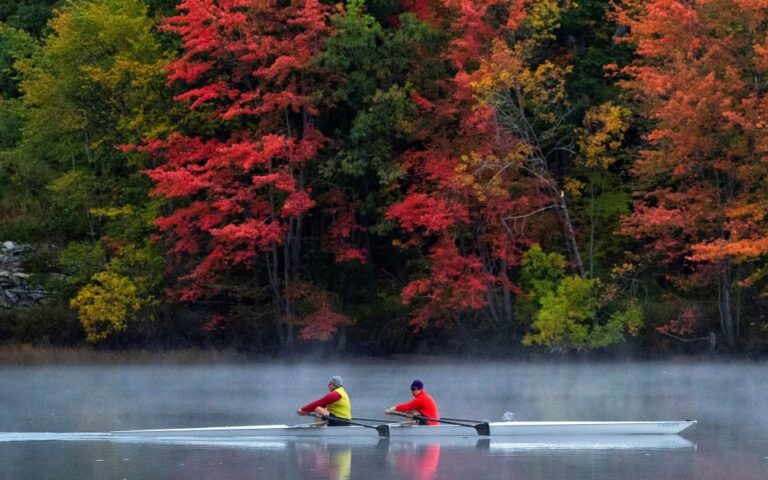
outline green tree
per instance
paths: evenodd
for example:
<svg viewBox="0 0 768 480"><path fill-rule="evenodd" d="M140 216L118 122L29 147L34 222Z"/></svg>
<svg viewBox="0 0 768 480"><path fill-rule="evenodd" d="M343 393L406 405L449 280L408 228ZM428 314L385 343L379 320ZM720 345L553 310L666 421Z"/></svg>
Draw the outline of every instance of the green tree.
<svg viewBox="0 0 768 480"><path fill-rule="evenodd" d="M52 14L53 9L63 4L63 0L4 0L0 2L0 23L4 23L24 31L35 37L40 37L43 33L46 25Z"/></svg>
<svg viewBox="0 0 768 480"><path fill-rule="evenodd" d="M529 311L533 309L532 302L538 303L528 332L522 341L526 346L539 345L562 351L583 350L606 347L623 341L626 333L636 335L643 323L642 311L638 305L631 301L622 306L616 291L609 286L605 287L599 279L566 274L564 257L556 253L545 254L538 245L534 245L525 255L521 263L521 279Z"/></svg>
<svg viewBox="0 0 768 480"><path fill-rule="evenodd" d="M125 154L118 146L165 134L174 123L171 119L177 110L165 85L164 69L170 59L161 46L147 6L142 0L84 0L65 3L49 22L50 32L31 55L17 59L13 67L18 74L23 124L14 146L2 154L3 168L9 181L6 193L0 191L0 216L10 220L0 230L0 235L13 235L65 245L57 265L47 265L48 269L61 269L71 276L60 293L65 296L78 291L95 302L118 302L109 317L114 328L97 328L100 320L88 316L82 302L76 304L92 342L123 330L115 312L154 306L161 280L162 258L149 241L158 207L157 202L148 198L149 183L140 171L147 166L144 157ZM119 307L121 300L100 299L113 283L124 286L130 301ZM130 289L121 279L130 278Z"/></svg>

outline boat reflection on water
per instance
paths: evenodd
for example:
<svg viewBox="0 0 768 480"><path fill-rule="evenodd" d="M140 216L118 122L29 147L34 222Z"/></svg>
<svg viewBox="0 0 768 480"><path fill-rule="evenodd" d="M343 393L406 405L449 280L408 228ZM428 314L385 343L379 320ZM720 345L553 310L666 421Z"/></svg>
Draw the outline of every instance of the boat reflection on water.
<svg viewBox="0 0 768 480"><path fill-rule="evenodd" d="M336 480L359 478L361 471L369 475L373 470L381 474L375 478L430 480L440 477L439 472L464 470L469 465L481 466L493 457L548 453L578 454L588 451L694 450L696 445L683 437L675 435L639 435L605 436L591 435L587 436L540 437L528 436L496 438L458 437L413 438L405 439L348 438L340 437L335 438L245 439L187 438L147 439L113 439L113 443L150 446L159 444L180 446L186 449L223 449L243 452L254 461L270 463L270 459L289 458L290 477Z"/></svg>
<svg viewBox="0 0 768 480"><path fill-rule="evenodd" d="M695 450L696 445L683 437L675 435L572 436L542 437L529 436L480 438L476 436L458 437L421 437L382 439L374 437L296 438L204 438L198 437L144 438L112 437L108 434L72 433L67 434L7 432L0 434L0 463L14 464L21 473L7 478L59 478L41 473L40 468L46 468L45 462L27 462L28 452L38 444L41 457L51 457L55 468L78 473L70 478L193 478L200 480L241 477L244 472L255 472L253 477L261 480L290 478L306 479L348 480L355 478L434 480L449 473L451 478L506 478L511 459L521 478L548 479L558 474L541 469L541 465L566 465L570 468L592 468L595 457L617 459L607 463L605 468L617 470L606 477L620 476L624 468L650 469L646 478L657 478L658 458L666 458L670 465L685 469L686 456L670 455L648 457L655 451ZM16 445L26 444L15 458ZM190 471L196 472L194 477L187 476ZM82 463L83 458L96 460Z"/></svg>
<svg viewBox="0 0 768 480"><path fill-rule="evenodd" d="M62 442L109 442L113 444L156 445L173 445L209 448L228 448L271 451L300 450L305 447L314 450L326 450L332 447L371 448L397 453L402 452L406 455L411 452L430 447L421 460L427 468L439 462L440 446L448 447L485 449L494 452L506 452L540 450L651 450L696 449L696 444L679 435L589 435L539 436L473 437L404 437L388 439L372 437L308 437L304 438L252 437L227 438L209 437L115 437L107 433L0 432L0 443L9 442L57 441ZM407 459L400 463L408 463Z"/></svg>
<svg viewBox="0 0 768 480"><path fill-rule="evenodd" d="M441 446L460 448L470 447L494 452L544 450L653 450L696 449L696 444L679 435L568 435L564 436L513 436L493 438L481 437L415 437L391 439L364 437L253 438L181 437L152 438L126 437L109 439L115 443L184 445L214 448L237 448L261 450L285 450L294 449L304 446L322 449L345 446L356 448L374 447L392 452L398 452L428 446ZM432 453L427 461L432 462L435 456L439 461L439 448L436 453Z"/></svg>
<svg viewBox="0 0 768 480"><path fill-rule="evenodd" d="M684 449L696 449L696 444L678 435L594 435L590 436L565 436L556 438L531 436L519 439L493 441L489 443L489 451L494 452L506 452L548 450L661 450Z"/></svg>
<svg viewBox="0 0 768 480"><path fill-rule="evenodd" d="M477 462L477 456L497 456L545 452L577 453L581 451L632 451L695 450L697 445L682 437L674 435L592 436L564 438L543 437L507 438L502 440L474 437L445 439L424 439L404 441L380 440L375 444L359 442L350 443L321 441L291 440L286 442L285 448L297 457L297 463L302 466L303 473L309 477L333 480L348 480L353 470L353 459L360 459L360 467L370 470L373 465L381 465L381 478L390 478L420 480L433 480L439 477L438 471L458 471L462 469L462 459L468 463ZM441 454L443 459L451 464L441 465Z"/></svg>

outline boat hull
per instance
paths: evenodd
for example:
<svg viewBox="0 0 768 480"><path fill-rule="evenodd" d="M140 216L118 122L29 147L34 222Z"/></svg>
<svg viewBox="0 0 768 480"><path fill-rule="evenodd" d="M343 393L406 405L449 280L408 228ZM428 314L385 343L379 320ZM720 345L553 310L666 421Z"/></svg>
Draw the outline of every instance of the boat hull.
<svg viewBox="0 0 768 480"><path fill-rule="evenodd" d="M696 449L696 444L679 435L581 435L547 436L531 435L490 437L489 436L440 436L436 437L420 436L411 437L403 436L384 438L371 436L299 437L253 437L231 438L203 437L175 437L163 438L141 437L112 437L111 442L126 443L174 445L283 451L307 448L351 447L358 448L371 447L380 448L384 446L391 450L405 449L411 451L416 447L436 445L466 448L488 449L492 452L506 453L521 451L556 450L631 450L644 449L659 450L682 449Z"/></svg>
<svg viewBox="0 0 768 480"><path fill-rule="evenodd" d="M677 434L696 423L696 421L660 421L656 422L490 422L490 436L495 437L534 436L593 435L654 435ZM291 426L285 425L247 426L116 431L110 433L113 437L154 438L203 438L207 437L224 438L306 437L375 437L379 435L375 429L357 426L329 427L319 427L308 425ZM451 425L423 426L407 426L400 424L390 424L390 437L464 437L479 436L474 428Z"/></svg>

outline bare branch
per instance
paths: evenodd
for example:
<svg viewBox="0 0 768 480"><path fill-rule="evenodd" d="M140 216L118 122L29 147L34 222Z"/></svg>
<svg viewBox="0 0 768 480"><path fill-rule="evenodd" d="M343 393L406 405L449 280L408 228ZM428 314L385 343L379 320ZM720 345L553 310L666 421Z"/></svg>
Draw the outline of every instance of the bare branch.
<svg viewBox="0 0 768 480"><path fill-rule="evenodd" d="M510 220L512 220L514 226L517 227L518 221L521 221L520 228L515 228L516 231L520 233L524 230L525 224L525 220L529 217L536 215L547 210L561 207L557 204L552 204L522 215L507 216L502 218L502 223L509 234L512 235L517 232L513 232L510 228L507 222Z"/></svg>

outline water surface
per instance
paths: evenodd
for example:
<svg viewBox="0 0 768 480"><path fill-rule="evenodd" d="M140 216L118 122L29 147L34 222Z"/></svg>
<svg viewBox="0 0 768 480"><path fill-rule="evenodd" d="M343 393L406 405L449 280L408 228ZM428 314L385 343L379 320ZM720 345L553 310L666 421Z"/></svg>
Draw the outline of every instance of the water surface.
<svg viewBox="0 0 768 480"><path fill-rule="evenodd" d="M768 371L765 364L680 362L547 364L504 362L419 362L397 361L296 364L278 363L202 366L54 366L0 367L0 479L176 479L441 479L588 479L595 478L650 479L709 479L750 480L768 478ZM345 441L268 439L256 442L187 442L165 443L114 441L102 434L113 430L257 424L297 424L307 420L294 414L298 407L324 394L328 378L337 374L343 377L357 417L381 417L384 408L409 399L409 382L418 377L438 402L444 416L500 420L506 412L514 412L515 420L666 420L697 419L700 423L679 437L660 439L582 438L444 439L440 441L378 440L374 438Z"/></svg>

